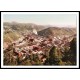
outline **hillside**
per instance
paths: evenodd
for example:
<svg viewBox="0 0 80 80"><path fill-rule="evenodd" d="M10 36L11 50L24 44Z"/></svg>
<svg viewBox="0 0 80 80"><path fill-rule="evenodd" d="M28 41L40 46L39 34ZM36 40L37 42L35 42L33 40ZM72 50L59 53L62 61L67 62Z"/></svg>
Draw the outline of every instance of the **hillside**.
<svg viewBox="0 0 80 80"><path fill-rule="evenodd" d="M8 28L16 31L21 31L19 32L27 30L32 30L33 28L37 30L38 31L39 31L46 28L46 26L33 24L34 23L19 23L15 22L9 23L10 22L5 22L3 23L4 29Z"/></svg>
<svg viewBox="0 0 80 80"><path fill-rule="evenodd" d="M54 36L58 36L71 35L76 34L76 28L64 28L54 27L51 27L47 28L38 32L39 35L44 36L48 36L49 35Z"/></svg>
<svg viewBox="0 0 80 80"><path fill-rule="evenodd" d="M14 22L10 23L9 22L5 22L3 23L4 29L4 42L11 42L18 39L19 37L23 36L24 33L28 34L28 33L32 32L33 29L36 29L38 31L45 29L47 27L40 25L38 25L30 23L18 23Z"/></svg>
<svg viewBox="0 0 80 80"><path fill-rule="evenodd" d="M74 28L63 28L55 27L48 25L38 25L31 23L18 23L14 22L10 23L8 22L4 22L3 27L4 25L4 42L11 42L18 39L18 38L22 37L24 33L28 34L28 33L32 32L33 29L36 29L38 33L38 35L43 36L50 36L48 35L55 36L61 36L59 37L66 35L71 35L76 34L76 29Z"/></svg>

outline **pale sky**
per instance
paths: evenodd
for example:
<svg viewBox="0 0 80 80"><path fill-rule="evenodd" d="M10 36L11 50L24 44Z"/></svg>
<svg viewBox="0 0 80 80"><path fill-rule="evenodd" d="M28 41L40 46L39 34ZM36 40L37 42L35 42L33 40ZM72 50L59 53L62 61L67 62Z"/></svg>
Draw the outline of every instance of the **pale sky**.
<svg viewBox="0 0 80 80"><path fill-rule="evenodd" d="M3 22L13 22L13 21L21 23L33 23L43 25L52 25L65 26L69 25L76 26L77 22L76 24L77 20L77 15L75 14L4 14L3 17Z"/></svg>

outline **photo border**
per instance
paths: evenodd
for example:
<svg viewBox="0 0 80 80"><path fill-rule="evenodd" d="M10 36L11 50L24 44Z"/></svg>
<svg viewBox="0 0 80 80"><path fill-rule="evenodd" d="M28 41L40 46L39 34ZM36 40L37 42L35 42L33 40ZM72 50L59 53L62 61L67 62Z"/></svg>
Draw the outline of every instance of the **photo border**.
<svg viewBox="0 0 80 80"><path fill-rule="evenodd" d="M5 68L1 66L0 66L0 69L79 69L80 67L79 67L79 64L80 63L78 59L78 67L73 67L73 68L52 68L52 67L51 68L46 66L46 68L45 67L29 67L29 68L25 68L25 67L22 68L22 67L20 67L19 68L15 66L15 67L12 68L12 67L11 68L10 67L9 68L6 68L6 67ZM0 15L1 15L1 17L3 16L1 14L2 12L78 12L78 17L79 17L79 11L0 11ZM78 38L79 38L79 18L77 22L78 22L77 26L78 25L78 27L77 30L78 32L77 33ZM77 47L79 43L79 39L77 39ZM78 53L79 53L79 47L77 48ZM1 18L1 26L2 26L2 18ZM0 54L0 59L2 54ZM1 35L1 38L2 38L2 35ZM1 28L2 31L2 28ZM79 54L78 54L79 57ZM1 32L2 33L2 32ZM1 39L2 40L2 39ZM2 50L2 49L1 49ZM2 51L1 51L2 52ZM60 67L60 66L59 67Z"/></svg>

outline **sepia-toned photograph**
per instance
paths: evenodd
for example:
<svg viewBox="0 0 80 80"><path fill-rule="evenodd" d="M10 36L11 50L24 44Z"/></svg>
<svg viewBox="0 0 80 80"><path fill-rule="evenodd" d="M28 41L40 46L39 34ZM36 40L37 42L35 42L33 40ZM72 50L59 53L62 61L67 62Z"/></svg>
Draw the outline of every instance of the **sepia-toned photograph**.
<svg viewBox="0 0 80 80"><path fill-rule="evenodd" d="M4 68L78 68L79 66L79 40L78 42L79 36L79 30L78 32L79 26L79 16L78 12L2 12L1 15L1 46L2 50L1 55L1 67Z"/></svg>

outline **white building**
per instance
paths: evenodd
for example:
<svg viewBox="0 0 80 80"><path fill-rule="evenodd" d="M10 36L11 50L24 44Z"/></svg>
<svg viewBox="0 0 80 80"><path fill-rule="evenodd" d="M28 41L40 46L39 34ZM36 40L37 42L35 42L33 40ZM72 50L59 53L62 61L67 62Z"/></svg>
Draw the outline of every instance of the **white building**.
<svg viewBox="0 0 80 80"><path fill-rule="evenodd" d="M37 30L35 29L33 29L33 33L37 35Z"/></svg>

